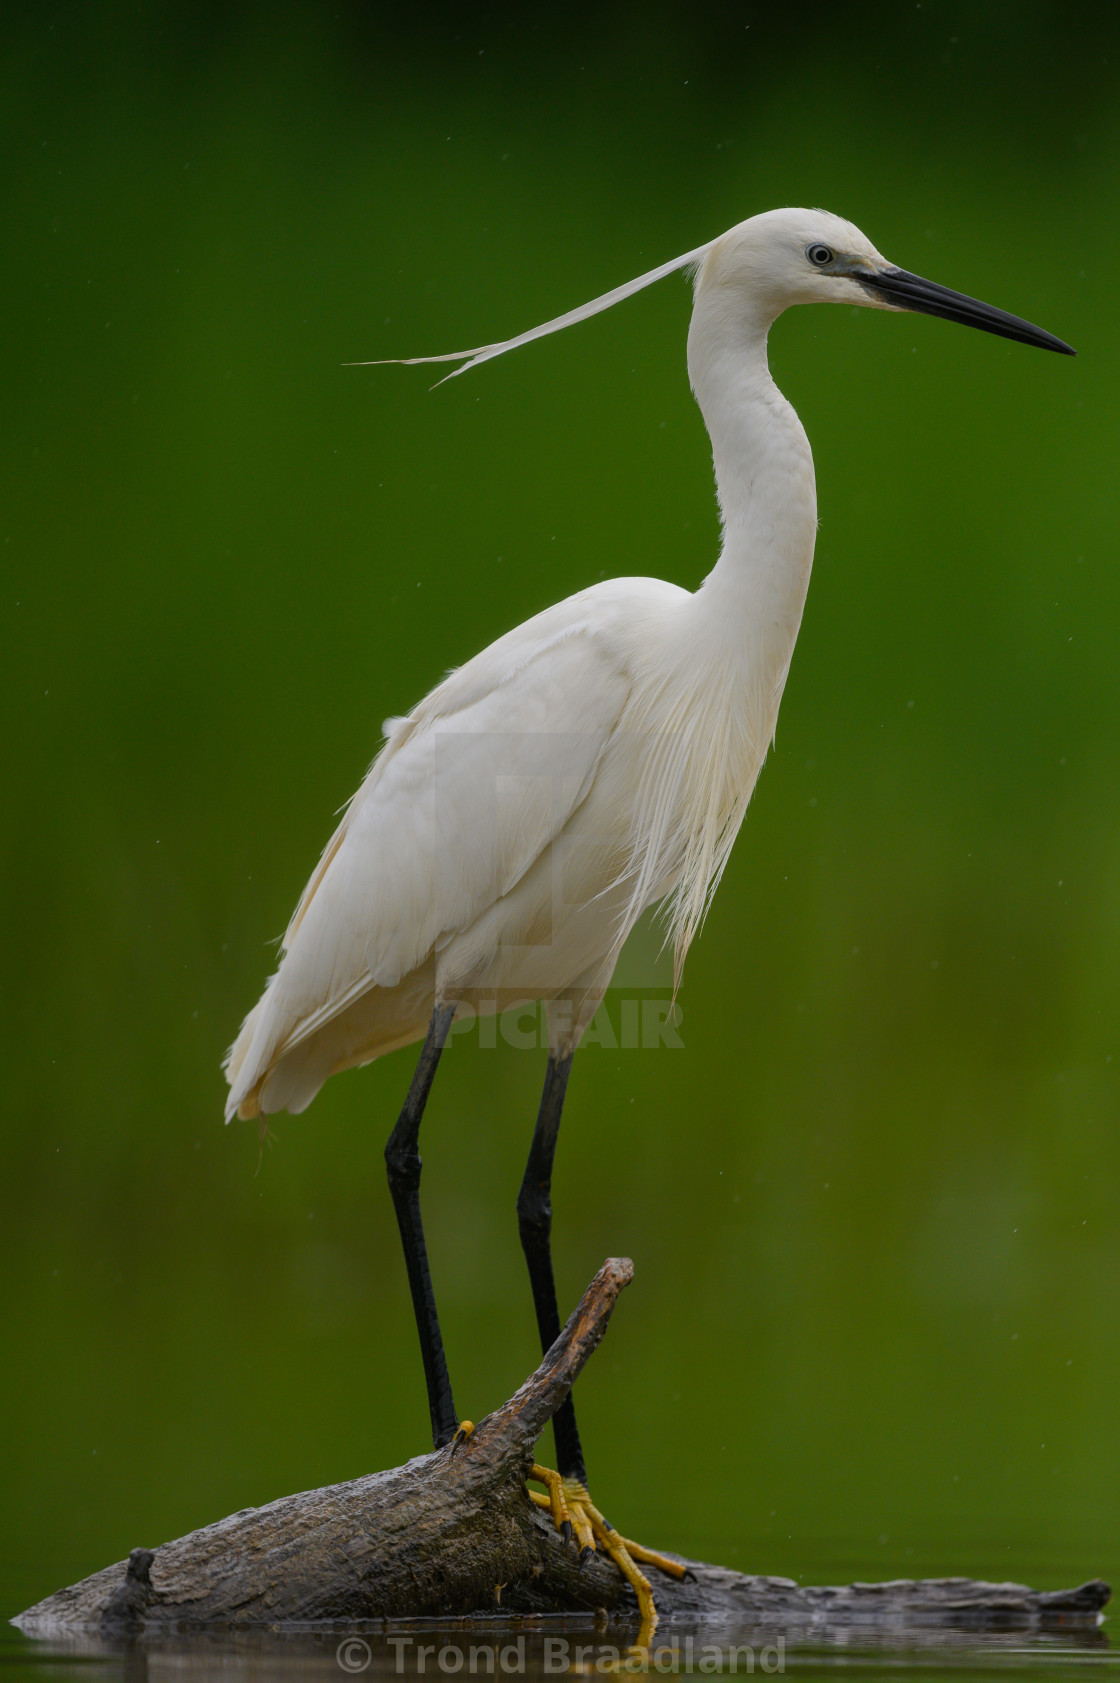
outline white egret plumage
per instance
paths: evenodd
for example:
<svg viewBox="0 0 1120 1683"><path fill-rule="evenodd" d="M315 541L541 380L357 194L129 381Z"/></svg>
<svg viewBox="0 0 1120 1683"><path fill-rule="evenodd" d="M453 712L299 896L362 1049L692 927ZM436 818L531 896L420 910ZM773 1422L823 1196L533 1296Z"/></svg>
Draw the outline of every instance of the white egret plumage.
<svg viewBox="0 0 1120 1683"><path fill-rule="evenodd" d="M767 369L767 333L790 304L833 302L933 314L1057 352L1071 348L1029 323L893 267L853 224L823 211L790 209L755 216L711 242L541 326L501 343L415 362L461 361L456 373L597 313L672 271L695 265L695 299L688 339L688 375L711 438L724 541L715 567L694 593L657 579L624 576L579 592L512 630L448 677L408 715L386 725L386 741L322 856L285 934L282 961L228 1055L229 1117L304 1110L329 1075L426 1036L415 1078L386 1153L421 1338L435 1445L451 1442L458 1432L420 1223L418 1134L424 1103L456 1007L490 1011L518 997L547 1000L551 1036L545 1091L517 1208L544 1348L560 1331L549 1249L549 1177L571 1057L607 986L624 940L647 905L665 901L678 974L724 866L772 737L809 583L817 520L813 461L804 429ZM556 1419L557 1460L578 1530L589 1523L583 1460L570 1399Z"/></svg>

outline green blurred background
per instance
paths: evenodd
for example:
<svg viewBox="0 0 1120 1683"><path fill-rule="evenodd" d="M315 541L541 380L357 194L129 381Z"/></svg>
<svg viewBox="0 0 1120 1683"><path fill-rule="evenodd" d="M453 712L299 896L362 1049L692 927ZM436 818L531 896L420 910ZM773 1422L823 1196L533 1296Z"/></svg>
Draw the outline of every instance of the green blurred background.
<svg viewBox="0 0 1120 1683"><path fill-rule="evenodd" d="M604 575L649 572L694 587L718 548L708 444L684 374L688 288L676 277L603 317L432 393L427 371L342 364L490 341L553 315L773 204L820 203L854 219L893 261L1033 319L1079 347L1076 363L928 319L850 310L793 311L773 332L772 364L814 442L822 519L814 580L774 752L684 982L681 1050L580 1053L554 1181L557 1275L568 1307L606 1254L632 1255L637 1277L577 1395L595 1491L629 1534L748 1569L818 1578L964 1572L1057 1584L1116 1569L1120 1145L1116 1141L1120 895L1115 490L1120 144L1116 18L1089 4L579 5L559 15L335 4L46 4L8 10L2 29L3 450L4 940L2 1591L8 1612L126 1553L279 1494L390 1465L425 1448L428 1411L381 1153L413 1064L408 1050L330 1084L304 1118L279 1118L261 1162L253 1126L222 1127L221 1055L270 970L275 938L390 715L510 624ZM424 1131L426 1222L459 1407L478 1419L534 1364L535 1334L513 1213L544 1056L462 1041L441 1071Z"/></svg>

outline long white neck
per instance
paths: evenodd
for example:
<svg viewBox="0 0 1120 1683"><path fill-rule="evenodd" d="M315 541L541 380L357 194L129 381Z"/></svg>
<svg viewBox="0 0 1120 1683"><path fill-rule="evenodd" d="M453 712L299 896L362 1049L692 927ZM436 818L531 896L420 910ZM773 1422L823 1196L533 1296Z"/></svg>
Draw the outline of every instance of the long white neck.
<svg viewBox="0 0 1120 1683"><path fill-rule="evenodd" d="M753 315L741 292L702 282L698 290L688 339L688 364L691 383L710 435L723 527L723 547L719 561L693 600L706 622L720 625L730 639L737 639L743 660L763 689L775 688L775 711L796 640L809 581L817 522L814 470L809 443L795 411L778 390L767 367L766 338L773 315L760 306Z"/></svg>

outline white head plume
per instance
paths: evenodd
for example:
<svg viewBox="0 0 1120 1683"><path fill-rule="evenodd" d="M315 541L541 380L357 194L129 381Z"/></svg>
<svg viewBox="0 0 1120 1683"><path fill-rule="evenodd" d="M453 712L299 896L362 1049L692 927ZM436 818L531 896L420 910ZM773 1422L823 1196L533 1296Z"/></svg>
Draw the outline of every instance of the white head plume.
<svg viewBox="0 0 1120 1683"><path fill-rule="evenodd" d="M459 362L463 365L453 370L443 379L450 379L477 365L530 342L571 326L607 309L666 276L700 262L715 242L711 242L663 264L562 315L506 340L481 347L437 355L406 358L383 359L351 364L347 366L406 365L445 362Z"/></svg>

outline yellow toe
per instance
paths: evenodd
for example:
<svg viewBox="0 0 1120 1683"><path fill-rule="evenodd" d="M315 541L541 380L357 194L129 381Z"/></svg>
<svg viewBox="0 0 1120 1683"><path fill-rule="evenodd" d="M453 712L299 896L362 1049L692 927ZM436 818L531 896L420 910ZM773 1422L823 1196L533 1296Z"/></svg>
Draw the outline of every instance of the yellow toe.
<svg viewBox="0 0 1120 1683"><path fill-rule="evenodd" d="M577 1480L563 1477L553 1470L534 1463L529 1476L545 1487L547 1494L531 1491L527 1492L536 1505L550 1512L555 1526L566 1542L574 1535L582 1557L600 1550L611 1558L634 1591L637 1600L641 1623L634 1653L646 1652L657 1624L657 1613L651 1586L638 1563L652 1566L677 1579L684 1578L687 1570L680 1562L623 1538L594 1505L586 1488Z"/></svg>

